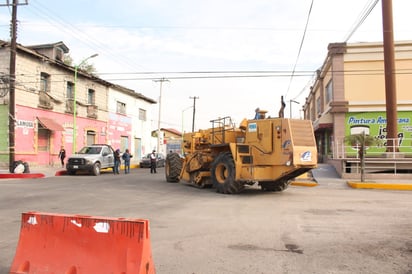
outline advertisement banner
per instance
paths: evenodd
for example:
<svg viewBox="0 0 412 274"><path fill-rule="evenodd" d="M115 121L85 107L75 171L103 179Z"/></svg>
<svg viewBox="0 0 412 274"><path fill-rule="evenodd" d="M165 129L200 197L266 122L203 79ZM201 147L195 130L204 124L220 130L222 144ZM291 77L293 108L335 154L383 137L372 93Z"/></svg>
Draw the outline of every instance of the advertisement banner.
<svg viewBox="0 0 412 274"><path fill-rule="evenodd" d="M367 153L376 153L378 154L386 151L386 137L387 133L386 128L386 112L359 112L357 113L346 113L345 121L346 120L345 136L356 134L360 134L364 131L366 135L369 135L381 141L381 147L372 147L368 148ZM399 139L399 152L412 152L412 146L411 142L412 134L412 111L400 111L398 114L398 129L397 136ZM356 153L356 148L347 147L346 152L349 153Z"/></svg>

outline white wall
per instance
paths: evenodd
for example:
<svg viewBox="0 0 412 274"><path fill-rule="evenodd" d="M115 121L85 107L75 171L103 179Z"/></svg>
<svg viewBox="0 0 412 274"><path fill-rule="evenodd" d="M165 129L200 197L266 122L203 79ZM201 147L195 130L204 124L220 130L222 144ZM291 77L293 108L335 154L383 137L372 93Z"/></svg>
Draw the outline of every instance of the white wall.
<svg viewBox="0 0 412 274"><path fill-rule="evenodd" d="M109 115L110 120L110 113L115 114L117 110L117 102L119 101L126 104L126 116L131 119L131 131L126 134L130 137L129 138L130 145L129 149L133 155L132 162L135 163L139 162L141 157L145 154L150 153L156 144L153 144L151 134L151 123L153 118L151 116L153 104L143 99L132 96L115 87L111 87L109 91L108 99ZM146 120L144 121L139 119L139 109L146 110ZM139 148L135 147L135 139L137 138L141 140L141 147Z"/></svg>

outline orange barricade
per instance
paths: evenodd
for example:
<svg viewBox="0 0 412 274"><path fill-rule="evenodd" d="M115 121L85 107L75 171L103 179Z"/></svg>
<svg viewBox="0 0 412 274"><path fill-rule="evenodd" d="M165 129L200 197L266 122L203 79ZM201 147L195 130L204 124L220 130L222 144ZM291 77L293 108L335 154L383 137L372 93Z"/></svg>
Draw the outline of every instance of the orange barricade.
<svg viewBox="0 0 412 274"><path fill-rule="evenodd" d="M54 273L69 274L100 274L109 273L114 274L155 273L151 250L149 227L149 221L141 219L111 218L90 216L55 214L35 212L22 213L22 218L20 236L14 259L9 274L25 274L33 273L50 274Z"/></svg>

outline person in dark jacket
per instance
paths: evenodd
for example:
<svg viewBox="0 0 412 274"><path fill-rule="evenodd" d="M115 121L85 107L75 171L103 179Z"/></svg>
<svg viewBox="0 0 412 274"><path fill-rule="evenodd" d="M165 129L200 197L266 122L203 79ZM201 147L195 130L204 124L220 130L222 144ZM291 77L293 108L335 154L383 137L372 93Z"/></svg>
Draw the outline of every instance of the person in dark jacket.
<svg viewBox="0 0 412 274"><path fill-rule="evenodd" d="M120 151L118 148L114 153L114 164L113 173L115 174L119 174L120 162Z"/></svg>
<svg viewBox="0 0 412 274"><path fill-rule="evenodd" d="M63 146L61 146L61 148L59 152L59 155L58 156L61 162L62 169L64 166L64 160L66 156L66 152Z"/></svg>
<svg viewBox="0 0 412 274"><path fill-rule="evenodd" d="M128 149L126 149L122 156L122 158L124 161L124 166L125 174L126 174L130 173L130 160L133 156L130 153Z"/></svg>

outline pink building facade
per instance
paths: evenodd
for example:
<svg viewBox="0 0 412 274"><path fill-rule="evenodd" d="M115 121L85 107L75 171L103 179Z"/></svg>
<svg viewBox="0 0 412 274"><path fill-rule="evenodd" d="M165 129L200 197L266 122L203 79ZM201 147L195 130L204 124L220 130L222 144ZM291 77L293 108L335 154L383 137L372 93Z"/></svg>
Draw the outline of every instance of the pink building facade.
<svg viewBox="0 0 412 274"><path fill-rule="evenodd" d="M65 148L67 157L71 156L73 149L73 115L68 115L40 109L16 105L15 147L15 159L30 163L33 165L50 165L52 166L61 164L58 158L59 151L61 147ZM76 136L77 150L84 145L94 143L107 143L108 130L107 122L93 119L89 119L81 117L76 117L77 132Z"/></svg>

